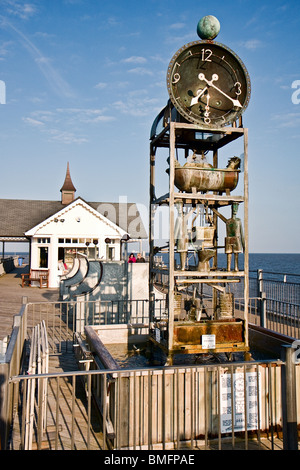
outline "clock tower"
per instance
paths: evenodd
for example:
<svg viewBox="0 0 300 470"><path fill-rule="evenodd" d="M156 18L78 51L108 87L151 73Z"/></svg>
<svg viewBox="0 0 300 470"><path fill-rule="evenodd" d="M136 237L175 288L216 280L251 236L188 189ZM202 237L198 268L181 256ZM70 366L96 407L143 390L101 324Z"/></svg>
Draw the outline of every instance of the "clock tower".
<svg viewBox="0 0 300 470"><path fill-rule="evenodd" d="M149 335L152 348L159 347L167 355L167 363L172 364L176 354L214 354L223 354L230 359L234 353L248 354L248 300L249 296L248 235L248 129L243 127L242 116L249 103L251 87L249 74L241 59L229 47L214 41L220 30L219 21L214 17L208 16L201 19L196 27L200 39L182 46L174 55L167 69L167 87L170 99L167 105L154 120L150 138L150 213L149 228L150 256L149 271L150 327ZM168 212L169 238L165 244L155 237L154 228L158 209L166 205ZM157 161L167 148L169 153L166 163L168 182L166 189L159 194L155 171ZM158 288L166 293L166 309L158 309L155 294Z"/></svg>

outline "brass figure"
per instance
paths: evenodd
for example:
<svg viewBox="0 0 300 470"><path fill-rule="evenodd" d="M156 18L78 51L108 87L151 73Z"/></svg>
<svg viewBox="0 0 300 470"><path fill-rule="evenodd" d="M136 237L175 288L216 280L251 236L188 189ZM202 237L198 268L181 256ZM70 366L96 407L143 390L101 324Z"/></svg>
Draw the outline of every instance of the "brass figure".
<svg viewBox="0 0 300 470"><path fill-rule="evenodd" d="M226 220L226 227L225 248L225 252L227 255L227 271L231 271L231 262L232 254L234 254L234 270L237 271L239 270L238 265L238 255L244 251L245 246L242 225L242 223L240 219L236 217L238 209L238 204L233 202L232 207L232 217Z"/></svg>

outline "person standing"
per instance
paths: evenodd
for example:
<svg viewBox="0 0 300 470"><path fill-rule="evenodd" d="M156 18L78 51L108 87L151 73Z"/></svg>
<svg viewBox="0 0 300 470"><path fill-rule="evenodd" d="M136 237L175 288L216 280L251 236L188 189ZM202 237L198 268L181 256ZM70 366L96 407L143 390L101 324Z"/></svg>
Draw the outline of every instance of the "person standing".
<svg viewBox="0 0 300 470"><path fill-rule="evenodd" d="M136 263L136 259L133 253L131 253L128 260L128 263Z"/></svg>
<svg viewBox="0 0 300 470"><path fill-rule="evenodd" d="M145 261L144 257L142 257L141 253L138 253L137 256L136 262L139 263L145 263Z"/></svg>

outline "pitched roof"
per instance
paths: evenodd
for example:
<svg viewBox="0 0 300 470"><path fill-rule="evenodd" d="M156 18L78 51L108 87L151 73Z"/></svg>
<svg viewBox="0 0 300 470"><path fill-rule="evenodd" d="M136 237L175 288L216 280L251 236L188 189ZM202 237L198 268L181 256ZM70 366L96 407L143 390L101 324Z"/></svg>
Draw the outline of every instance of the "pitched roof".
<svg viewBox="0 0 300 470"><path fill-rule="evenodd" d="M67 206L58 201L32 200L0 199L0 238L11 237L24 237L24 233ZM91 207L99 212L127 232L131 238L147 238L147 234L140 216L139 212L135 203L125 203L95 202L87 202Z"/></svg>

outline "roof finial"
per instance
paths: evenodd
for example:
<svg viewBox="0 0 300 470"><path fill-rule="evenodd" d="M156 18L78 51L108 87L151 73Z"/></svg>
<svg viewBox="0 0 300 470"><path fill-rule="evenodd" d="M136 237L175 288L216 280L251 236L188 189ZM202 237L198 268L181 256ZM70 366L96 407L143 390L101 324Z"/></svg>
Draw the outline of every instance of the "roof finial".
<svg viewBox="0 0 300 470"><path fill-rule="evenodd" d="M73 201L75 197L76 188L74 186L70 175L69 162L67 164L67 168L65 180L63 185L60 191L62 192L62 196L61 200L62 204L67 204Z"/></svg>

